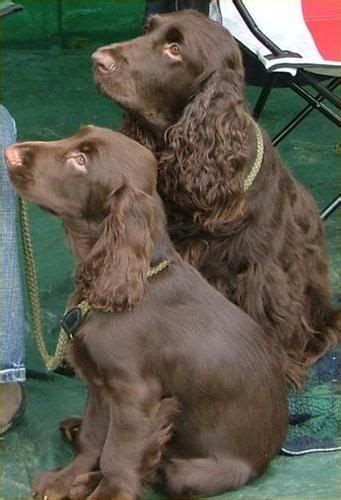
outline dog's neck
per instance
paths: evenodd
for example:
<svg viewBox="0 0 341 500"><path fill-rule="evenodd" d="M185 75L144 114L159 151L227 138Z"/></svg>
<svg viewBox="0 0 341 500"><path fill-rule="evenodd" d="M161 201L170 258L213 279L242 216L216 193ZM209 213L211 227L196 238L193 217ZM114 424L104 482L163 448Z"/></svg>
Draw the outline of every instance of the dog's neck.
<svg viewBox="0 0 341 500"><path fill-rule="evenodd" d="M151 260L151 265L154 265L163 260L173 261L177 254L172 242L167 231L164 226L156 229L153 235L153 252Z"/></svg>
<svg viewBox="0 0 341 500"><path fill-rule="evenodd" d="M97 224L92 224L88 220L68 217L63 219L63 225L66 236L72 252L78 262L84 261L92 249L98 238Z"/></svg>

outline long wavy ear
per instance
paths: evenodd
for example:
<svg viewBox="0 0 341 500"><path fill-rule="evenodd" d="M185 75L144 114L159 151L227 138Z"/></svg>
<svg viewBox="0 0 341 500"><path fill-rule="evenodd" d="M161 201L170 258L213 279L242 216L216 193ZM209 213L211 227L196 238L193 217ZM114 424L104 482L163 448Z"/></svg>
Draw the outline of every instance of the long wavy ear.
<svg viewBox="0 0 341 500"><path fill-rule="evenodd" d="M142 192L138 192L129 186L123 185L120 189L110 195L107 204L108 214L102 223L100 229L100 236L87 257L78 267L76 271L76 280L80 288L81 295L95 308L107 311L118 311L138 305L144 298L147 287L147 275L152 249L151 229L153 222L153 213L151 197Z"/></svg>
<svg viewBox="0 0 341 500"><path fill-rule="evenodd" d="M218 72L214 72L204 80L178 122L167 131L166 136L168 148L159 160L159 188L162 195L180 205L186 211L195 209L194 215L196 222L209 231L222 230L222 225L236 218L244 209L243 182L249 146L248 131L251 122L251 118L245 107L243 96L243 73L230 68L224 68Z"/></svg>
<svg viewBox="0 0 341 500"><path fill-rule="evenodd" d="M147 127L142 125L139 119L133 114L127 111L124 116L123 125L122 123L121 133L133 139L149 149L154 152L156 151L156 142L155 137L151 131L149 131Z"/></svg>

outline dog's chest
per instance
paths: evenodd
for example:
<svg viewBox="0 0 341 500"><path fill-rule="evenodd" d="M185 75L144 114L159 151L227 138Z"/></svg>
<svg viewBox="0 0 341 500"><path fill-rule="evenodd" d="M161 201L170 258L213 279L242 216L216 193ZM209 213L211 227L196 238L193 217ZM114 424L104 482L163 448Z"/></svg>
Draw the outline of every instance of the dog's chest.
<svg viewBox="0 0 341 500"><path fill-rule="evenodd" d="M122 373L126 373L130 370L134 371L137 363L136 359L134 335L130 328L124 329L121 324L123 321L118 318L111 321L109 315L112 313L107 313L91 311L85 322L75 334L69 347L68 360L78 376L92 384L101 385L105 384L109 379L113 379Z"/></svg>
<svg viewBox="0 0 341 500"><path fill-rule="evenodd" d="M88 382L94 383L100 381L101 377L100 369L96 362L91 355L86 345L79 339L75 337L69 345L66 353L66 357L67 361L70 365L74 371L78 378L82 379Z"/></svg>

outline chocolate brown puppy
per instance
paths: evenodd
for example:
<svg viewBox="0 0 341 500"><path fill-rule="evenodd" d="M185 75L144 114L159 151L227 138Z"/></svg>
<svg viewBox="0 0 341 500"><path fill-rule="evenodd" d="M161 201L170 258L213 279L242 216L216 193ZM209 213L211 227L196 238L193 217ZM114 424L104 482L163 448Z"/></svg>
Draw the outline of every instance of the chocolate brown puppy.
<svg viewBox="0 0 341 500"><path fill-rule="evenodd" d="M33 491L39 498L94 498L135 499L140 495L144 481L163 478L165 488L172 496L211 495L237 488L263 473L282 445L287 433L287 393L280 355L274 342L250 317L216 290L190 265L177 254L167 234L164 210L156 189L156 161L151 152L129 138L106 129L86 126L71 138L54 142L26 142L12 146L5 151L12 183L20 195L51 212L63 222L67 238L77 261L75 290L70 299L69 308L85 302L90 309L80 323L69 346L69 359L76 372L86 381L89 391L88 403L77 440L77 452L73 461L64 469L42 473L33 483Z"/></svg>

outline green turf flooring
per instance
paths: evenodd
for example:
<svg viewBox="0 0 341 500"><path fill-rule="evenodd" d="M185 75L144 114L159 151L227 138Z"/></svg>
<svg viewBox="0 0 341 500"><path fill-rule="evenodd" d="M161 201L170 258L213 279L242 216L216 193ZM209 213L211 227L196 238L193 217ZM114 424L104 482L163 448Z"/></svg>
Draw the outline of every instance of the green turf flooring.
<svg viewBox="0 0 341 500"><path fill-rule="evenodd" d="M74 133L80 125L88 123L117 128L120 122L120 112L116 106L97 93L93 86L89 56L92 50L90 46L62 51L54 41L48 50L8 50L4 58L3 101L17 121L19 140L54 140ZM71 458L71 449L61 440L57 428L58 421L72 414L80 414L84 405L85 391L81 381L57 375L50 375L44 378L27 380L28 406L24 421L1 442L4 471L0 498L29 498L29 484L33 476L45 468L62 466ZM340 192L340 144L340 138L336 133L336 128L315 111L279 148L283 158L298 179L310 189L321 209ZM327 453L294 458L278 457L263 477L238 491L223 495L216 498L289 498L306 499L311 498L328 499L341 498L341 487L337 490L336 478L341 476L341 454ZM32 233L38 269L43 315L48 343L53 346L66 299L72 288L72 274L73 260L64 242L60 225L35 207L30 207ZM261 122L273 137L282 124L302 106L302 102L289 91L280 89L273 92ZM339 303L341 296L341 237L340 239L340 211L326 222L331 264L331 281L335 301ZM30 330L30 315L27 311L27 368L43 372L43 367L37 354ZM259 89L249 87L246 92L250 103L254 103ZM145 499L163 498L161 494L146 493Z"/></svg>

